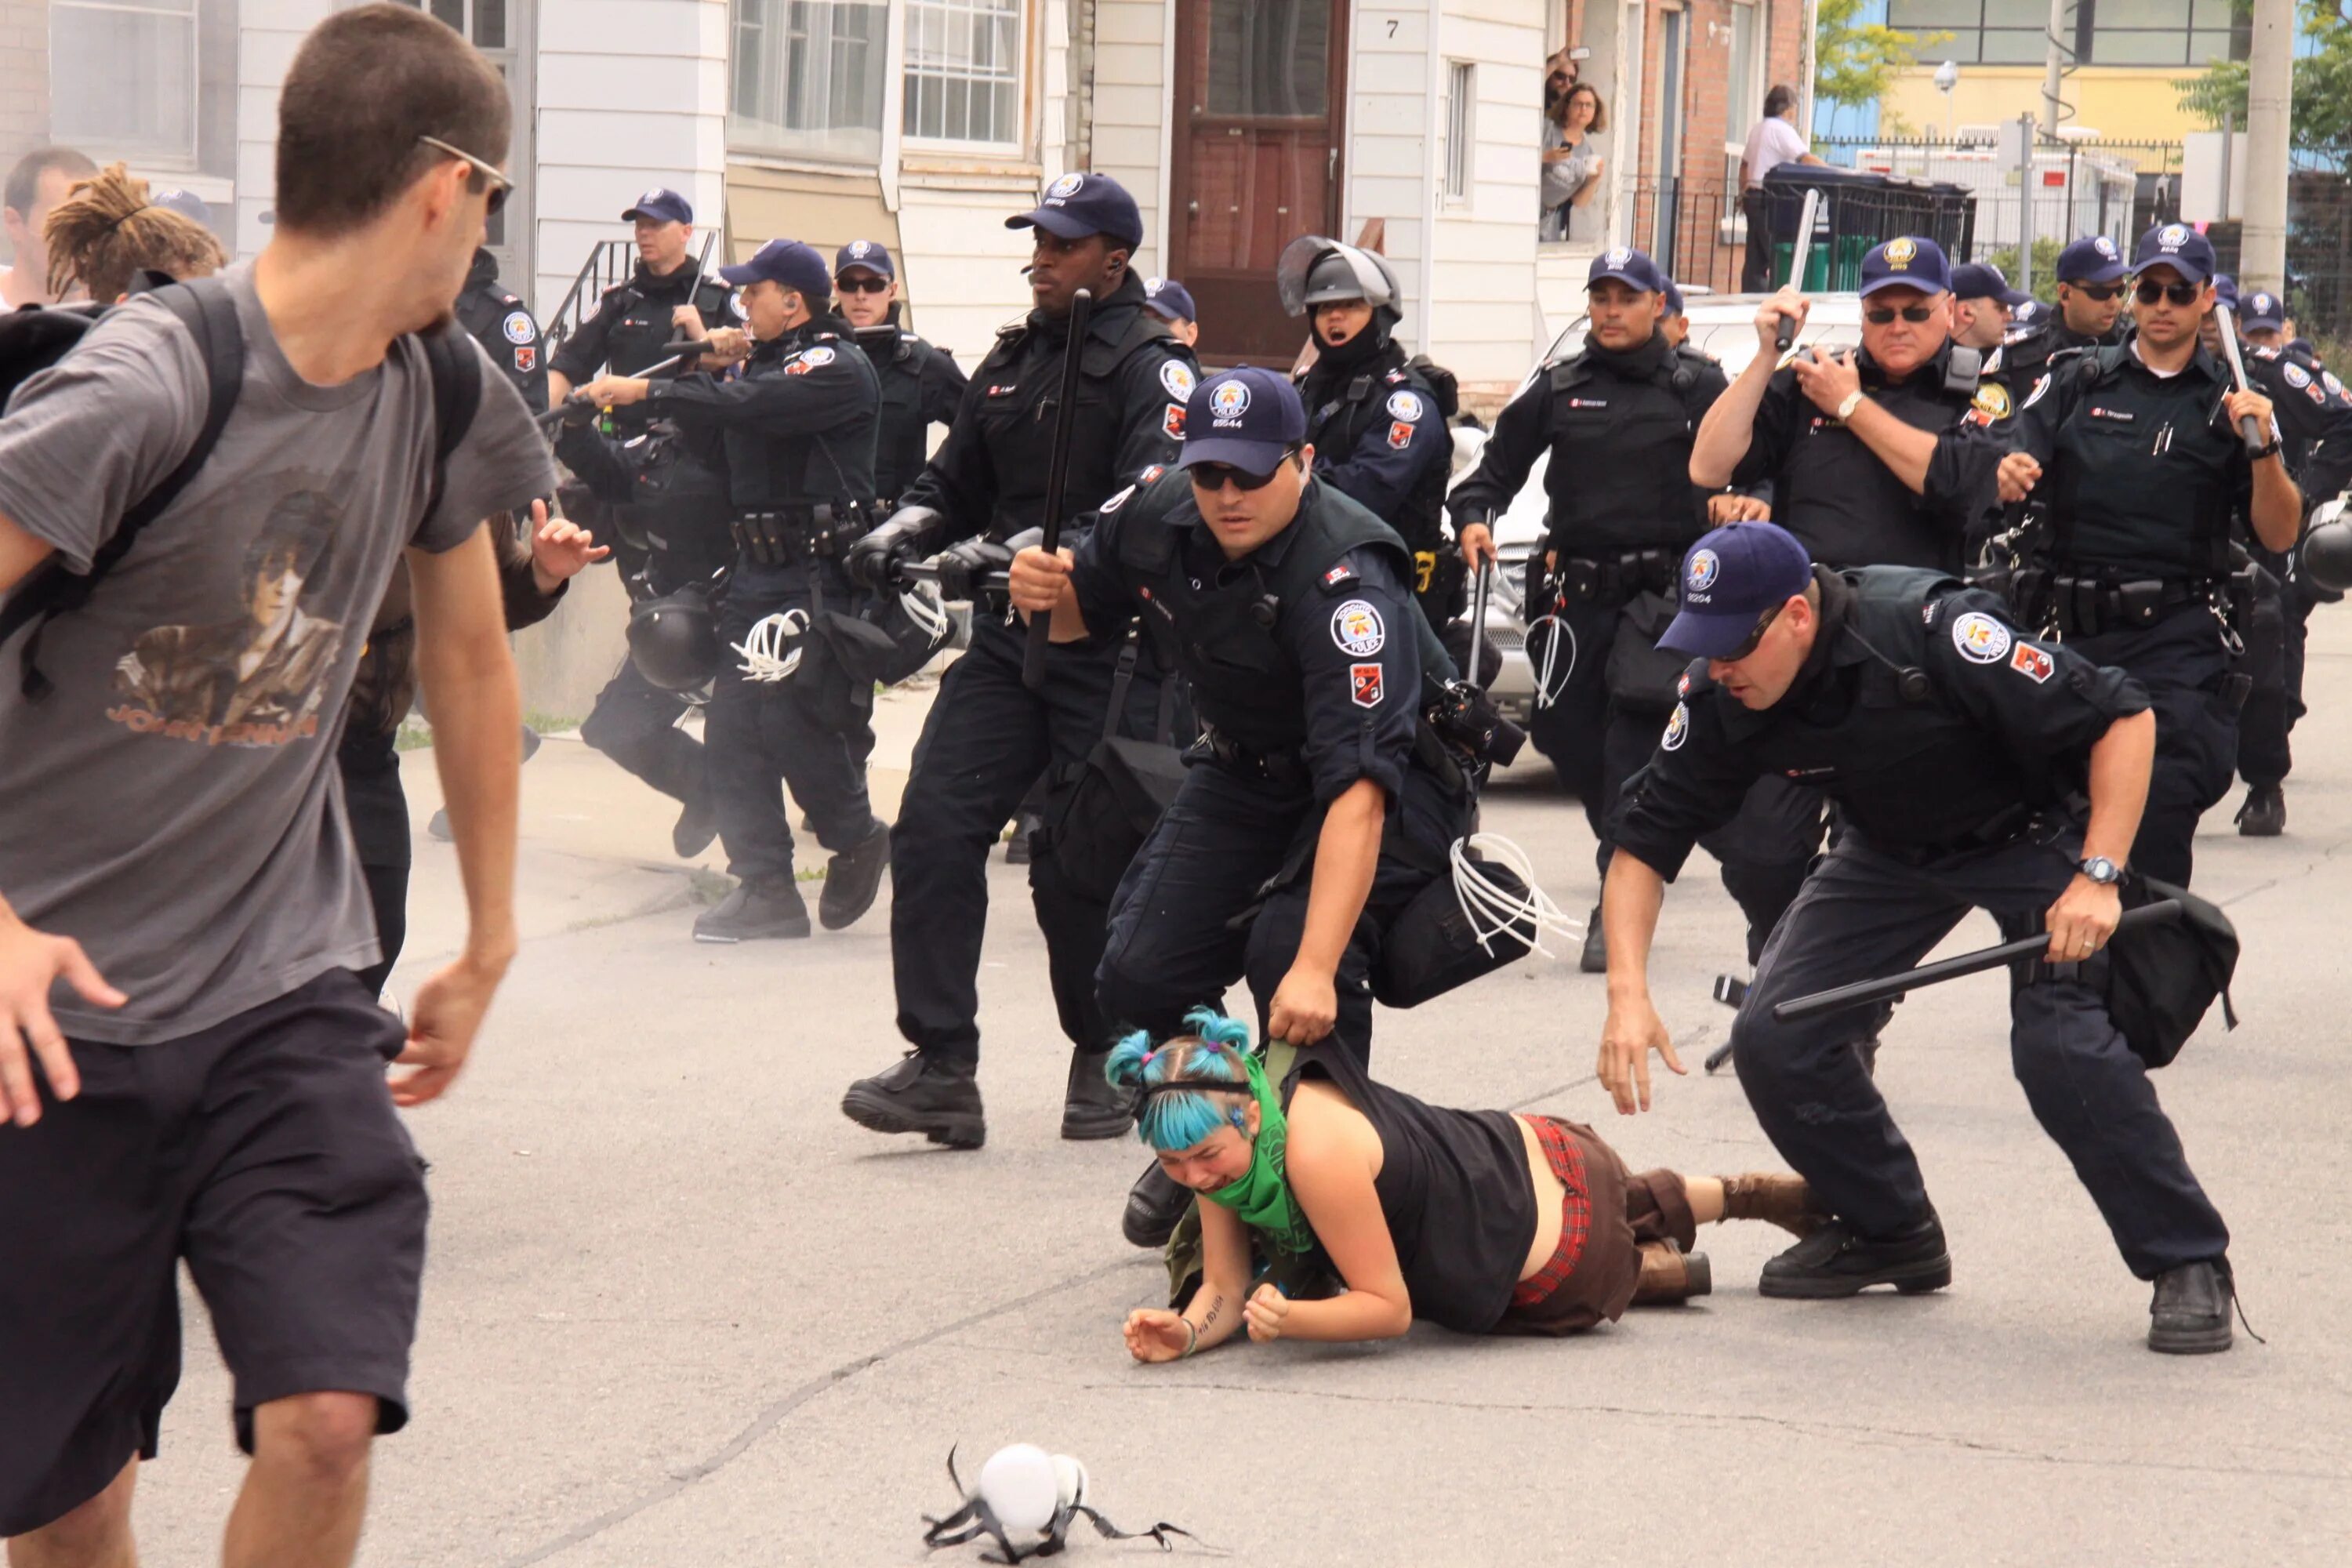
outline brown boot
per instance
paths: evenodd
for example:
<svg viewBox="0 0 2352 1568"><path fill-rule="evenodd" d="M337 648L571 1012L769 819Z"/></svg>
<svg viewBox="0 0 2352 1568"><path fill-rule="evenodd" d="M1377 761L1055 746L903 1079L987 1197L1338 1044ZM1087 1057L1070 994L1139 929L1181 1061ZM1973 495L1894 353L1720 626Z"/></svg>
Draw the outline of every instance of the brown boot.
<svg viewBox="0 0 2352 1568"><path fill-rule="evenodd" d="M1640 1244L1640 1276L1631 1304L1638 1306L1679 1304L1711 1293L1711 1268L1705 1254L1683 1254L1673 1240Z"/></svg>
<svg viewBox="0 0 2352 1568"><path fill-rule="evenodd" d="M1724 1190L1724 1219L1759 1219L1780 1226L1801 1240L1822 1227L1832 1217L1816 1207L1804 1179L1793 1174L1772 1173L1751 1173L1720 1178Z"/></svg>

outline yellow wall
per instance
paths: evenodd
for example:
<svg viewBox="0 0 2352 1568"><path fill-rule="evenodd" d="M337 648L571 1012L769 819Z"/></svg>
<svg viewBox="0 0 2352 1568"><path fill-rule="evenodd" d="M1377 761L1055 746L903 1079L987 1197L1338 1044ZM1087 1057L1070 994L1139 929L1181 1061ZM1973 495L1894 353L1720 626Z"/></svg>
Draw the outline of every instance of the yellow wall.
<svg viewBox="0 0 2352 1568"><path fill-rule="evenodd" d="M2064 80L2061 97L2075 110L2065 124L2095 129L2106 140L2176 142L2185 133L2210 128L2178 109L2176 81L2199 74L2186 68L2084 67ZM1990 123L2041 110L2043 73L2040 67L1963 67L1948 109L1951 124ZM1934 135L1946 130L1948 110L1943 95L1934 88L1931 68L1900 74L1884 99L1885 110L1901 116L1916 133Z"/></svg>

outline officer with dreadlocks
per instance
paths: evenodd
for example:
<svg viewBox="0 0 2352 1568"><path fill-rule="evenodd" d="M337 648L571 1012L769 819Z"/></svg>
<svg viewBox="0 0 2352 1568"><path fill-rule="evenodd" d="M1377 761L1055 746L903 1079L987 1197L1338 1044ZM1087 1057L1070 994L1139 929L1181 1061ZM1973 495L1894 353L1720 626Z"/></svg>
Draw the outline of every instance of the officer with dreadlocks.
<svg viewBox="0 0 2352 1568"><path fill-rule="evenodd" d="M1616 247L1593 259L1587 284L1590 331L1580 353L1539 368L1499 415L1475 469L1454 492L1451 506L1465 559L1493 561L1492 520L1510 505L1539 457L1547 453L1548 539L1528 562L1529 652L1543 687L1529 736L1580 798L1596 837L1598 870L1604 876L1613 849L1604 828L1624 780L1641 766L1673 701L1682 662L1654 647L1674 610L1675 576L1684 550L1707 528L1706 498L1688 477L1694 430L1727 386L1723 371L1695 350L1670 344L1660 328L1669 284L1645 252ZM1597 909L1588 926L1580 968L1597 973L1606 967ZM1734 863L1726 862L1725 883L1745 903L1751 897ZM1767 931L1777 903L1760 918Z"/></svg>
<svg viewBox="0 0 2352 1568"><path fill-rule="evenodd" d="M1315 360L1297 380L1318 479L1394 528L1414 556L1414 595L1431 626L1442 635L1467 603L1463 559L1445 534L1444 506L1453 456L1447 422L1458 407L1454 377L1421 356L1409 357L1393 334L1402 319L1400 283L1385 257L1311 234L1292 241L1276 264L1277 290L1289 315L1311 315ZM1466 660L1469 643L1465 630L1456 656Z"/></svg>
<svg viewBox="0 0 2352 1568"><path fill-rule="evenodd" d="M897 583L901 564L940 552L940 586L954 598L1013 556L1003 542L1042 522L1058 400L1076 397L1064 500L1066 516L1079 517L1178 455L1196 363L1165 322L1144 308L1145 288L1129 264L1144 234L1137 204L1114 178L1073 173L1051 182L1035 209L1007 219L1007 226L1035 230L1028 279L1035 309L1003 332L974 373L948 439L901 499L899 511L851 549L852 574L878 592ZM1125 627L1096 626L1094 637L1051 649L1040 690L1023 684L1024 627L976 615L971 647L947 672L928 718L891 838L893 963L899 1030L914 1047L898 1064L848 1089L843 1112L877 1132L919 1132L954 1148L980 1147L986 1130L977 1079L980 943L987 913L987 854L1023 795L1049 766L1075 770L1105 733ZM1039 851L1029 871L1062 1027L1074 1045L1061 1129L1066 1139L1117 1138L1132 1123L1127 1101L1106 1083L1102 1060L1115 1039L1095 1000L1093 980L1108 926L1104 905L1069 887L1049 849ZM1082 342L1078 387L1061 385L1076 292L1083 288L1096 301ZM1148 664L1124 688L1130 715L1157 710L1160 682Z"/></svg>
<svg viewBox="0 0 2352 1568"><path fill-rule="evenodd" d="M728 476L738 554L719 632L733 654L722 663L708 713L708 773L721 839L739 886L694 923L697 940L716 942L810 935L809 916L793 878L793 841L778 782L785 781L831 856L817 917L826 930L843 930L871 908L888 861L887 827L871 812L866 780L875 679L860 634L874 629L848 616L854 600L839 558L866 528L873 501L874 426L880 395L874 368L828 307L832 279L822 255L800 241L775 239L720 276L742 291L751 333L724 328L710 339L718 356L746 361L742 375L728 381L699 374L664 382L608 376L586 389L593 402L673 419Z"/></svg>
<svg viewBox="0 0 2352 1568"><path fill-rule="evenodd" d="M2205 237L2177 222L2150 228L2134 252L2137 331L2127 342L2075 357L2029 395L1998 474L2003 502L2038 501L2044 510L2032 562L2015 574L2011 594L2023 625L2050 630L2095 661L2124 669L2149 691L2158 719L2158 749L2146 811L2131 852L2134 868L2174 885L2189 885L2197 822L2229 789L2238 750L2238 711L2249 680L2232 666L2242 647L2230 617L2232 517L2243 515L2264 549L2291 551L2301 531L2302 498L2285 466L2272 403L2259 392L2231 390L2230 372L2201 346L2198 331L2215 303L2213 247ZM2252 418L2266 444L2250 456L2239 424Z"/></svg>

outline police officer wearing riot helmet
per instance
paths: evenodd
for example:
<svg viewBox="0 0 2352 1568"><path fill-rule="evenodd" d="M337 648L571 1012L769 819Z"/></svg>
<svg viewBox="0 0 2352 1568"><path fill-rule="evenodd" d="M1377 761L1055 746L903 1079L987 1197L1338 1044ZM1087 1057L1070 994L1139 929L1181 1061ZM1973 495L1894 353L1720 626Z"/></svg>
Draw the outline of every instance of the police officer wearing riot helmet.
<svg viewBox="0 0 2352 1568"><path fill-rule="evenodd" d="M1298 382L1319 479L1387 522L1404 539L1415 558L1415 597L1431 626L1442 634L1467 602L1462 560L1445 534L1444 503L1451 471L1450 381L1444 396L1393 338L1402 318L1399 284L1387 260L1377 254L1315 235L1292 241L1277 266L1277 285L1291 315L1310 314L1316 359Z"/></svg>
<svg viewBox="0 0 2352 1568"><path fill-rule="evenodd" d="M2069 1157L2135 1275L2154 1284L2149 1347L2183 1354L2230 1346L2228 1231L2190 1172L2142 1063L2107 1011L2105 946L2122 913L2118 880L2147 795L2158 721L2146 691L2121 671L2095 664L2075 643L2037 639L2011 622L1999 598L1932 570L1815 568L1790 532L1752 522L1708 533L1685 561L1683 608L1663 643L1695 657L1686 689L1649 765L1629 784L1613 829L1619 847L1604 895L1612 996L1597 1070L1622 1114L1650 1108L1649 1052L1683 1071L1649 994L1645 973L1664 890L1700 832L1728 820L1758 775L1790 772L1820 779L1846 825L1775 931L1732 1033L1739 1080L1766 1132L1835 1222L1767 1264L1759 1289L1768 1298L1834 1299L1882 1283L1913 1294L1949 1284L1951 1259L1917 1164L1856 1049L1867 1015L1848 1011L1778 1023L1777 1003L1916 964L1975 907L1988 910L2011 938L2048 931L2046 955L2019 974L2011 996L2012 1064L2038 1121Z"/></svg>
<svg viewBox="0 0 2352 1568"><path fill-rule="evenodd" d="M1097 977L1103 1011L1121 1025L1164 1033L1180 1027L1186 1011L1247 977L1265 1038L1342 1050L1369 1061L1373 999L1370 976L1397 914L1445 868L1447 847L1467 829L1472 788L1464 765L1423 740L1424 677L1451 680L1454 666L1411 599L1412 557L1396 532L1320 476L1297 391L1277 373L1246 366L1205 378L1189 401L1181 468L1111 499L1083 542L1056 557L1024 549L1012 566L1012 602L1026 614L1052 614L1054 638L1070 642L1138 617L1185 679L1206 731L1173 803L1127 870L1115 900ZM1190 1196L1154 1163L1129 1199L1127 1233L1139 1246L1164 1242Z"/></svg>
<svg viewBox="0 0 2352 1568"><path fill-rule="evenodd" d="M605 290L594 313L555 353L550 366L549 388L551 400L558 403L604 368L614 375L631 376L667 358L663 347L672 342L735 323L727 288L720 279L704 276L690 248L694 218L692 205L677 191L656 187L621 215L633 227L640 265L628 281Z"/></svg>
<svg viewBox="0 0 2352 1568"><path fill-rule="evenodd" d="M1496 558L1490 521L1509 507L1539 456L1547 453L1548 538L1528 563L1529 658L1544 685L1529 735L1580 799L1598 843L1597 869L1605 875L1612 853L1606 826L1622 784L1648 756L1681 663L1653 649L1671 614L1675 575L1684 550L1706 529L1706 498L1688 478L1694 430L1727 384L1720 368L1694 351L1672 345L1659 330L1667 283L1645 252L1619 247L1594 258L1587 280L1589 334L1578 354L1540 367L1500 414L1474 472L1454 488L1450 502L1465 556L1475 563ZM1743 903L1764 898L1759 942L1786 899L1748 887L1727 862L1726 883ZM1603 968L1596 910L1587 932L1585 972Z"/></svg>
<svg viewBox="0 0 2352 1568"><path fill-rule="evenodd" d="M2302 499L2285 467L2270 400L2258 392L2233 392L2229 372L2199 343L2199 328L2215 302L2211 243L2185 225L2151 227L2135 251L2136 331L2126 343L2083 353L2053 372L2026 396L1999 473L2003 501L2034 500L2042 514L2032 563L2016 574L2011 595L2026 624L2050 629L2092 658L2127 670L2150 694L2159 723L2155 775L2131 859L2148 876L2188 886L2198 818L2227 792L2236 762L2238 706L2246 682L2231 669L2237 641L2227 616L2233 515L2244 515L2257 542L2273 552L2292 550L2300 531ZM2263 454L2250 458L2237 425L2251 416L2266 434Z"/></svg>
<svg viewBox="0 0 2352 1568"><path fill-rule="evenodd" d="M928 458L929 426L951 426L968 381L950 354L900 326L900 289L890 251L877 241L856 239L842 247L835 258L834 283L839 310L882 380L882 405L877 438L876 478L878 500L884 515L895 510L898 497L922 469Z"/></svg>
<svg viewBox="0 0 2352 1568"><path fill-rule="evenodd" d="M608 376L586 389L593 401L674 420L725 467L739 552L719 623L719 640L740 656L723 660L707 715L707 771L720 836L740 886L694 924L697 940L723 942L809 935L809 917L794 881L792 835L778 784L785 782L831 857L817 916L826 930L845 929L871 908L888 861L887 828L870 811L863 761L871 750L872 676L859 677L828 628L855 601L839 557L866 527L873 488L874 429L880 392L873 367L826 308L833 280L821 255L803 243L778 238L719 276L743 291L751 331L724 328L710 339L714 354L745 363L740 376L724 381L703 374L659 382Z"/></svg>
<svg viewBox="0 0 2352 1568"><path fill-rule="evenodd" d="M1055 179L1035 209L1006 221L1036 231L1028 278L1035 309L1004 332L974 373L949 437L901 500L899 513L852 548L852 574L877 589L894 581L898 563L940 552L943 576L973 577L1011 558L1001 542L1041 522L1074 296L1085 287L1096 300L1084 343L1064 500L1066 518L1082 517L1150 468L1175 461L1195 373L1191 354L1143 306L1144 288L1128 264L1143 234L1139 210L1115 179L1088 173ZM850 1086L844 1114L877 1132L921 1132L951 1147L979 1147L986 1131L977 1080L980 940L986 915L988 852L1024 793L1049 766L1073 770L1102 736L1119 658L1118 627L1096 626L1097 637L1051 648L1041 690L1022 684L1025 628L981 615L969 650L948 669L929 715L892 837L892 943L898 1029L915 1048L895 1068ZM1102 1059L1114 1039L1093 993L1108 920L1103 905L1071 889L1047 851L1034 857L1029 873L1061 1024L1074 1046L1062 1123L1066 1138L1116 1138L1132 1122L1126 1103L1103 1079ZM1158 682L1148 668L1127 691L1130 718L1158 710Z"/></svg>
<svg viewBox="0 0 2352 1568"><path fill-rule="evenodd" d="M500 285L496 259L487 247L477 247L473 266L454 306L459 322L482 346L491 363L506 374L533 411L549 406L547 362L541 327L524 301Z"/></svg>
<svg viewBox="0 0 2352 1568"><path fill-rule="evenodd" d="M2260 567L2250 625L2242 628L2251 688L2240 713L2239 773L2250 787L2235 819L2242 837L2276 837L2286 826L2284 780L2292 769L2291 730L2302 713L2307 621L2320 591L2297 566L2293 554L2268 551L2255 539L2241 537ZM2337 493L2352 479L2352 406L2340 382L2305 354L2284 344L2284 310L2277 294L2258 290L2241 298L2231 278L2215 276L2216 300L2235 311L2249 384L2270 399L2279 423L2286 468L2309 506ZM2200 331L2208 354L2221 355L2219 310L2209 313Z"/></svg>
<svg viewBox="0 0 2352 1568"><path fill-rule="evenodd" d="M2008 338L2011 313L2016 307L2030 302L2033 296L2011 287L2000 268L1988 263L1968 263L1952 268L1951 289L1954 326L1951 339L1957 343L1991 358Z"/></svg>

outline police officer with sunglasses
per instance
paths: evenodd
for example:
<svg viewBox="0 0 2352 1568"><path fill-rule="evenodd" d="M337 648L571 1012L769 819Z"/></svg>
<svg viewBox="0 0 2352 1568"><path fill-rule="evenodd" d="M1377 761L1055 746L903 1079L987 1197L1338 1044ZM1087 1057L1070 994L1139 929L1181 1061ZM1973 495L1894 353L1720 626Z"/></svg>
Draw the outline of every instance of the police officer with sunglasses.
<svg viewBox="0 0 2352 1568"><path fill-rule="evenodd" d="M835 261L835 285L839 312L881 377L882 399L876 453L876 486L882 516L896 510L898 497L921 471L928 455L929 426L951 426L968 382L950 353L933 345L901 324L902 302L892 254L879 241L855 239L840 247Z"/></svg>
<svg viewBox="0 0 2352 1568"><path fill-rule="evenodd" d="M2120 343L2131 326L2124 310L2130 291L2129 268L2116 241L2102 234L2076 239L2062 248L2055 266L2057 310L2042 314L2025 331L2013 334L1987 359L1984 381L2001 389L1999 404L2005 405L1995 423L1996 435L2003 435L2035 383L2055 367L2084 352Z"/></svg>
<svg viewBox="0 0 2352 1568"><path fill-rule="evenodd" d="M2179 886L2189 883L2196 823L2229 789L2238 749L2238 711L2249 681L2232 668L2243 646L2231 624L2232 517L2245 516L2256 541L2273 552L2292 549L2301 527L2302 498L2286 468L2270 400L2256 391L2234 391L2228 368L2200 344L2199 330L2214 305L2215 252L2203 235L2178 222L2154 226L2138 241L2133 265L2136 331L2129 342L2083 354L2046 376L2027 395L1999 477L2003 501L2031 501L2038 515L2030 565L2016 574L2011 593L2022 626L2063 638L2097 663L2125 669L2149 690L2158 720L2158 743L2148 801L2131 855L2135 868ZM2239 430L2243 419L2256 420L2264 445L2250 454Z"/></svg>

